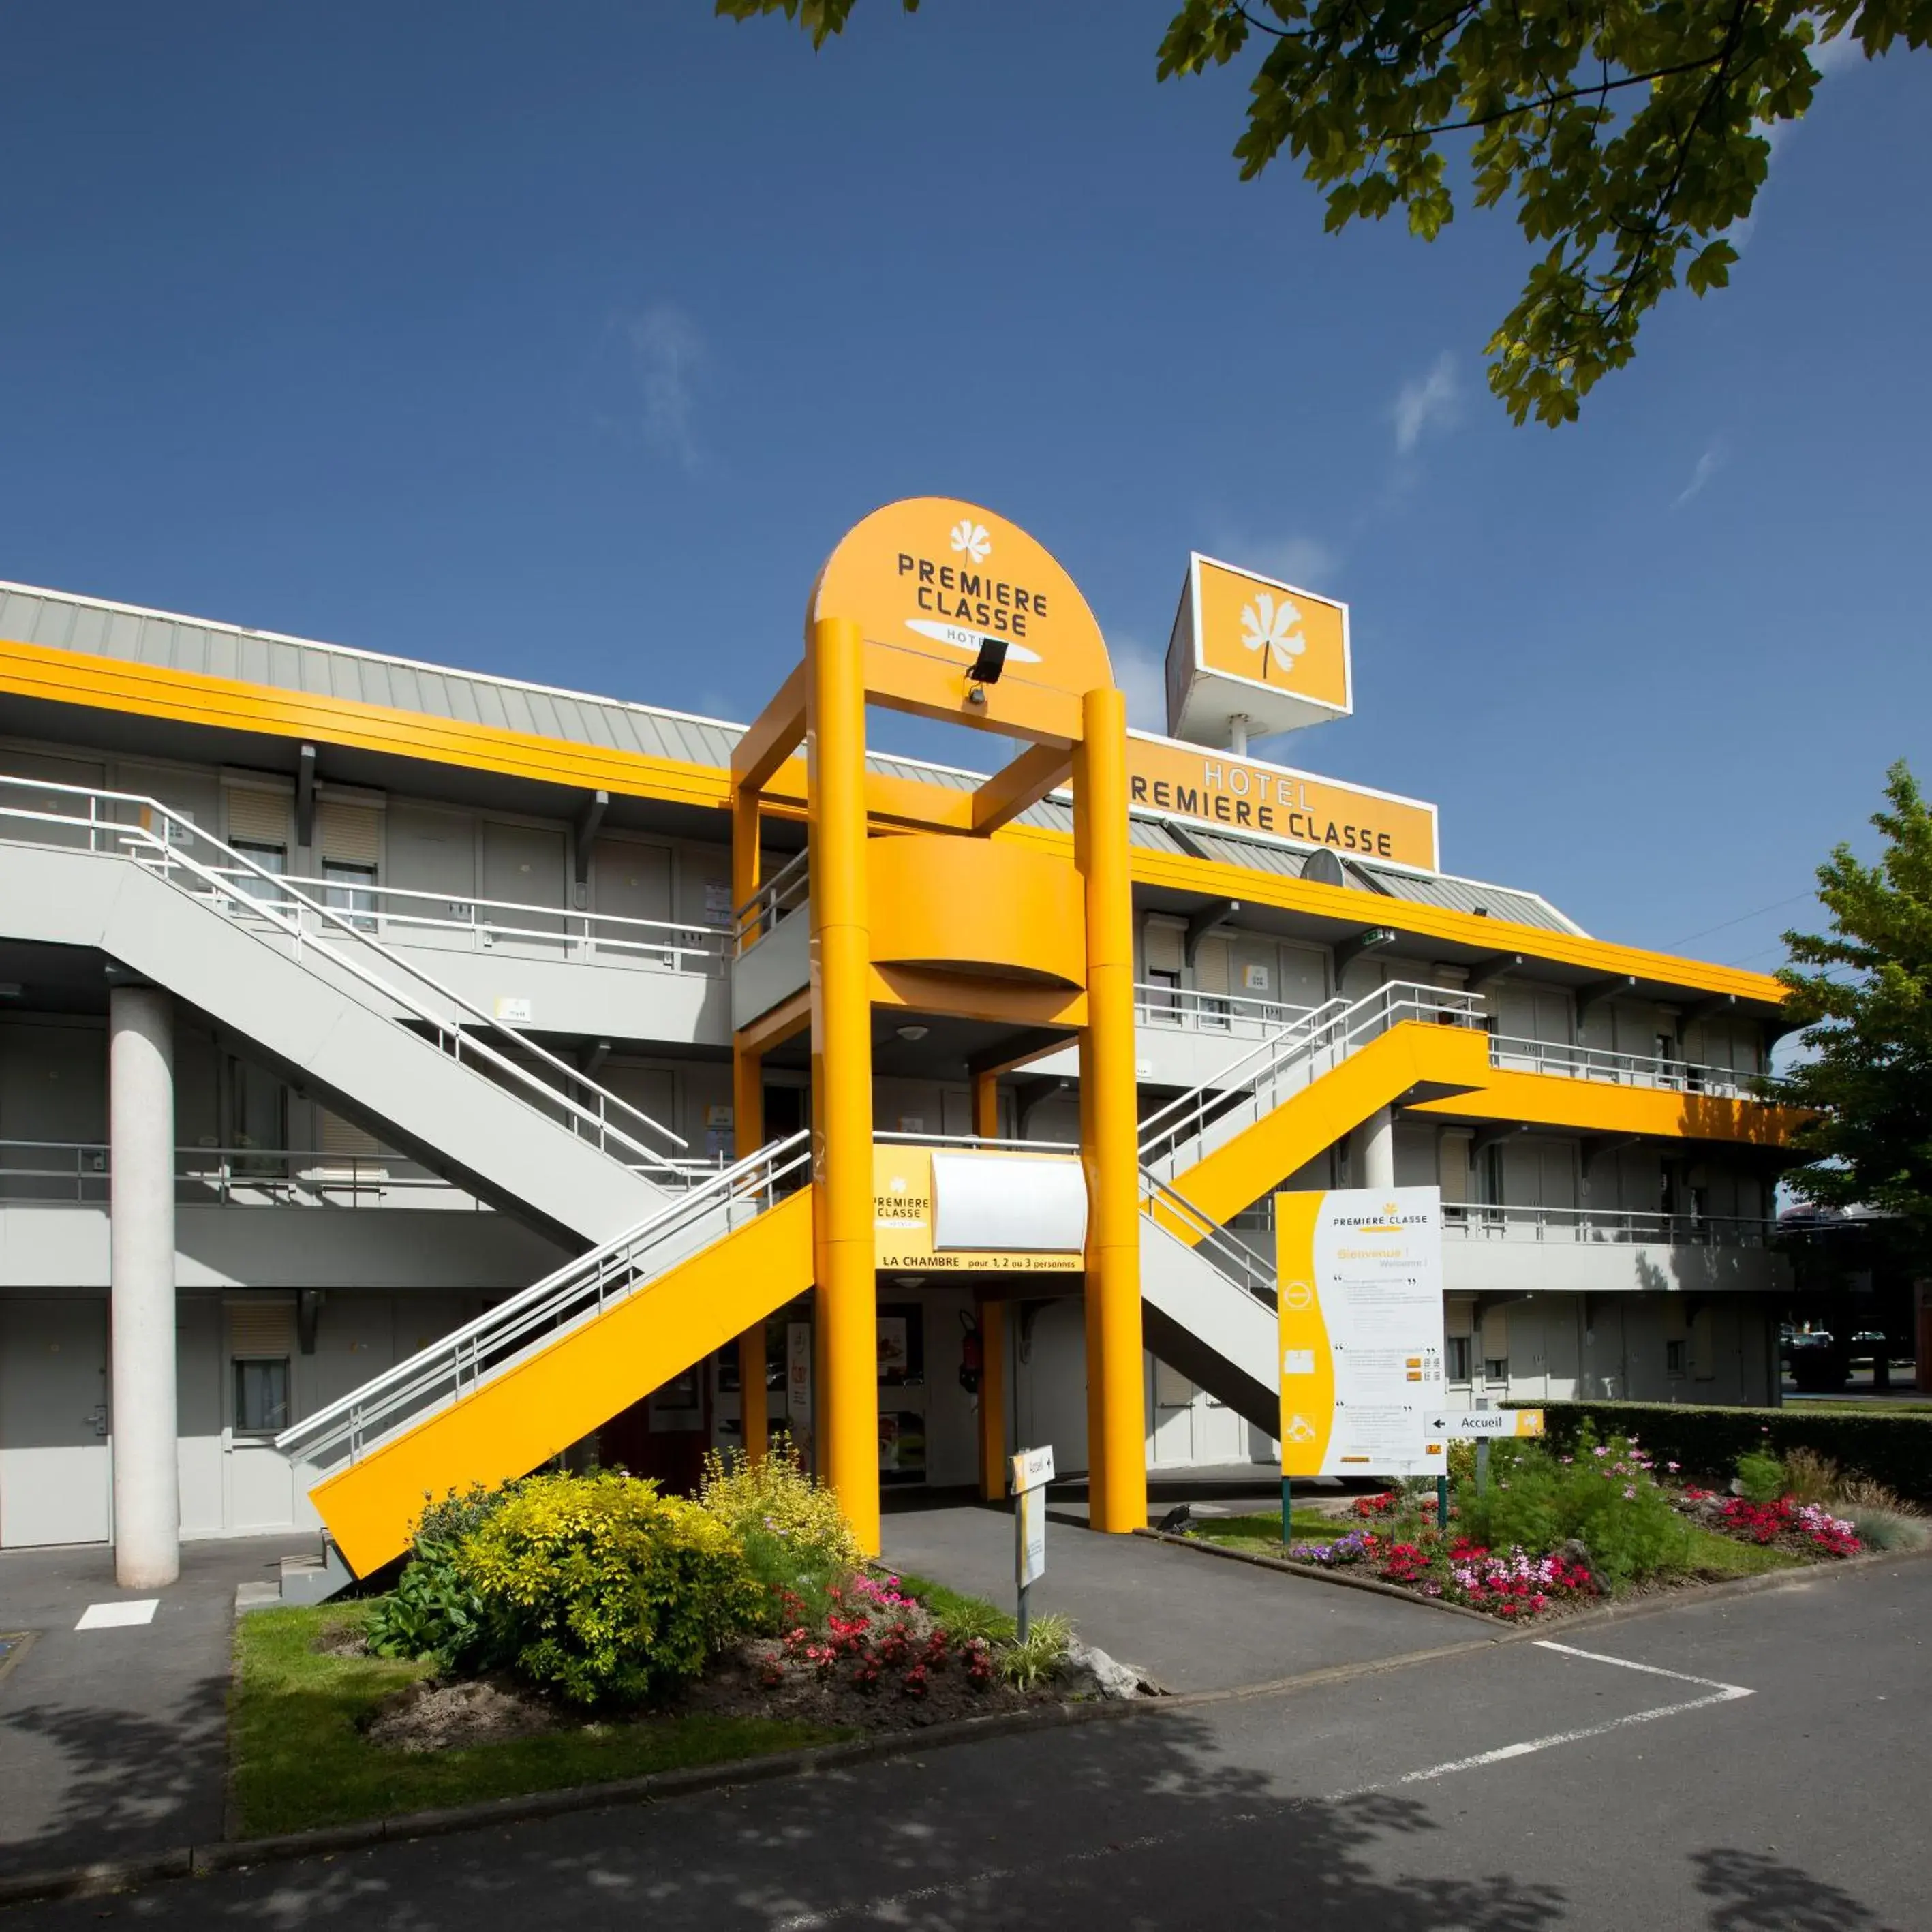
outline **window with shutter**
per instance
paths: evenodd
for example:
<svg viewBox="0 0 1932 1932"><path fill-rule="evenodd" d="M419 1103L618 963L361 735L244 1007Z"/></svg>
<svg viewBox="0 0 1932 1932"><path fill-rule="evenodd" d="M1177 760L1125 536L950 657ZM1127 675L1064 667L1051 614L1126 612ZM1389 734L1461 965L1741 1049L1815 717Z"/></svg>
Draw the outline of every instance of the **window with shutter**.
<svg viewBox="0 0 1932 1932"><path fill-rule="evenodd" d="M290 842L290 800L287 794L237 786L225 787L228 842L245 842L286 850Z"/></svg>
<svg viewBox="0 0 1932 1932"><path fill-rule="evenodd" d="M317 844L322 860L360 866L376 867L380 862L380 815L376 808L323 799L317 814Z"/></svg>

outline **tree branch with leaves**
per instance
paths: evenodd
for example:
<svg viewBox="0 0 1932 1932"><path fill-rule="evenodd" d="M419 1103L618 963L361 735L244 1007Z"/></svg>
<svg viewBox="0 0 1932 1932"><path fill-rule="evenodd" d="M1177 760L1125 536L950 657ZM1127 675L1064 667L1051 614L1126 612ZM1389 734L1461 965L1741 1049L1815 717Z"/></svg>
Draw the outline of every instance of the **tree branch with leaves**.
<svg viewBox="0 0 1932 1932"><path fill-rule="evenodd" d="M1326 196L1328 230L1402 210L1412 235L1432 241L1456 212L1448 175L1452 157L1464 166L1478 208L1514 203L1516 225L1538 250L1522 295L1488 341L1489 382L1516 422L1568 422L1599 379L1630 361L1643 320L1679 284L1698 297L1726 285L1738 254L1730 232L1750 214L1769 168L1772 130L1808 111L1820 80L1816 50L1843 39L1872 57L1932 40L1932 0L1184 0L1158 47L1157 78L1186 77L1244 59L1258 43L1244 128L1233 150L1244 179L1258 176L1285 151ZM782 12L822 45L845 28L855 0L715 0L716 13L736 19Z"/></svg>

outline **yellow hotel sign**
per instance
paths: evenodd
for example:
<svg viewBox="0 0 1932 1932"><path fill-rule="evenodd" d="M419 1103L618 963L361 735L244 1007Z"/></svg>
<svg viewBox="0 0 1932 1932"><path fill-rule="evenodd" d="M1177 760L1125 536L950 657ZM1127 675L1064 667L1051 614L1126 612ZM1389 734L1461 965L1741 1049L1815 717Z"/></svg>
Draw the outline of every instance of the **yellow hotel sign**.
<svg viewBox="0 0 1932 1932"><path fill-rule="evenodd" d="M1129 733L1130 805L1136 808L1200 821L1210 826L1258 833L1306 845L1431 872L1439 868L1436 808L1432 804L1308 775L1298 770L1138 732Z"/></svg>
<svg viewBox="0 0 1932 1932"><path fill-rule="evenodd" d="M1340 602L1195 552L1192 555L1170 642L1166 664L1168 728L1178 737L1215 744L1226 742L1230 718L1247 717L1256 736L1294 729L1350 713L1353 705L1348 608Z"/></svg>

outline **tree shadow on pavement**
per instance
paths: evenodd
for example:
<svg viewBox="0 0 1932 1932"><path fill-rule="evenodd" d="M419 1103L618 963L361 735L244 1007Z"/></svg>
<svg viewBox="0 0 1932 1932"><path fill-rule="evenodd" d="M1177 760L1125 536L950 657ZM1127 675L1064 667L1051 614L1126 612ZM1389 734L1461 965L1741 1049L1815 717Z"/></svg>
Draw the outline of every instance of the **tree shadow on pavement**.
<svg viewBox="0 0 1932 1932"><path fill-rule="evenodd" d="M1564 1916L1564 1893L1501 1873L1464 1876L1448 1871L1455 1848L1420 1801L1390 1792L1330 1800L1294 1792L1256 1766L1229 1761L1210 1723L1180 1712L1051 1730L724 1791L436 1838L157 1888L130 1903L143 1926L386 1924L420 1932L601 1928L648 1922L653 1932L815 1932L816 1928L1192 1928L1244 1914L1262 1925L1291 1922L1304 1932L1546 1932ZM35 1926L86 1923L56 1906L30 1915ZM1323 1777L1360 1774L1342 1742Z"/></svg>
<svg viewBox="0 0 1932 1932"><path fill-rule="evenodd" d="M1714 1901L1708 1919L1713 1932L1883 1932L1883 1922L1870 1908L1839 1887L1778 1860L1742 1850L1715 1848L1693 1856L1698 1891Z"/></svg>
<svg viewBox="0 0 1932 1932"><path fill-rule="evenodd" d="M28 1836L32 1821L16 1808L0 1824L0 1873L38 1871L109 1858L140 1856L219 1836L222 1828L226 1679L206 1679L184 1687L178 1716L157 1718L130 1712L49 1702L10 1711L0 1720L0 1750L45 1765L46 1824Z"/></svg>

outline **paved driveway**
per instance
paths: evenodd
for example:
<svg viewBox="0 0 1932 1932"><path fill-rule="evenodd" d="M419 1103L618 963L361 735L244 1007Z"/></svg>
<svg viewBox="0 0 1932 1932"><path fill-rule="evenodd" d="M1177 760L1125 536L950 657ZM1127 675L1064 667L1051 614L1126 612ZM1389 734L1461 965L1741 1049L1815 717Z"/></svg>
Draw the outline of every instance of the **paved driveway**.
<svg viewBox="0 0 1932 1932"><path fill-rule="evenodd" d="M112 1856L131 1856L222 1835L226 1705L234 1593L238 1582L272 1577L280 1553L314 1548L314 1538L282 1536L184 1545L181 1581L160 1592L151 1622L80 1630L74 1628L90 1604L122 1604L143 1595L115 1586L111 1550L100 1545L0 1553L0 1632L34 1631L33 1641L0 1684L0 1872L34 1871Z"/></svg>
<svg viewBox="0 0 1932 1932"><path fill-rule="evenodd" d="M150 1928L398 1928L416 1932L649 1927L656 1932L815 1932L815 1928L1146 1929L1292 1925L1299 1932L1912 1932L1932 1922L1924 1841L1932 1733L1924 1720L1932 1562L1916 1561L1665 1612L1536 1643L1492 1644L1394 1672L927 1753L819 1776L160 1886L129 1898L20 1908L8 1926L94 1929L105 1918Z"/></svg>
<svg viewBox="0 0 1932 1932"><path fill-rule="evenodd" d="M1299 1578L1141 1538L1102 1535L1052 1519L1047 1527L1047 1571L1031 1592L1035 1609L1070 1614L1086 1640L1177 1690L1225 1688L1274 1681L1328 1666L1384 1658L1443 1646L1491 1641L1481 1624L1436 1610L1313 1580ZM1009 1510L977 1506L896 1512L883 1520L884 1555L888 1561L1008 1607L1015 1602L1013 1522Z"/></svg>

